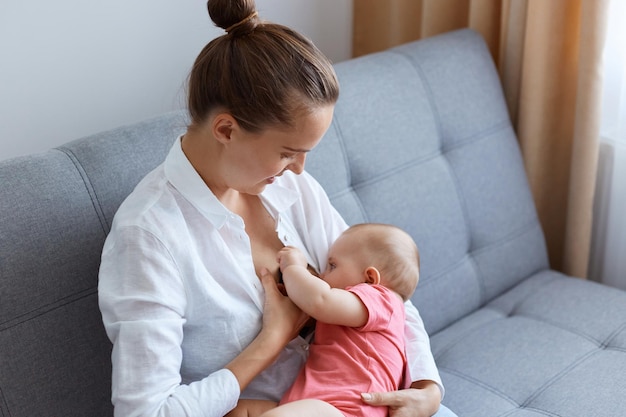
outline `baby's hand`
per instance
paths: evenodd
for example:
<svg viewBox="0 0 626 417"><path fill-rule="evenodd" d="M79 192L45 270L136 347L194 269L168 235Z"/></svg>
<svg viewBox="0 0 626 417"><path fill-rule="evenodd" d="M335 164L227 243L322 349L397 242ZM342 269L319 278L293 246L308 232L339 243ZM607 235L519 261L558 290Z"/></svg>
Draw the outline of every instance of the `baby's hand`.
<svg viewBox="0 0 626 417"><path fill-rule="evenodd" d="M290 246L286 246L278 252L278 262L280 266L281 272L289 266L298 265L302 266L306 268L308 264L306 258L302 252L296 248Z"/></svg>

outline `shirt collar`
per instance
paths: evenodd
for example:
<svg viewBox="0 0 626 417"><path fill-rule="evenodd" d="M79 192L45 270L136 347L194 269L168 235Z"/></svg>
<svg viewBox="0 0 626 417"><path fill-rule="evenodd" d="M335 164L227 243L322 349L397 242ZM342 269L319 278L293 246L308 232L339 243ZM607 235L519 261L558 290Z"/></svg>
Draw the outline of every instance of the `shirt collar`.
<svg viewBox="0 0 626 417"><path fill-rule="evenodd" d="M221 228L232 214L217 198L205 183L187 158L182 149L182 136L179 136L166 158L164 164L165 175L167 179L181 194L186 199L200 212L217 228Z"/></svg>
<svg viewBox="0 0 626 417"><path fill-rule="evenodd" d="M293 182L291 176L297 175L289 171L285 171L282 176L276 178L276 181L272 184L268 185L261 194L262 201L274 218L278 218L279 214L285 211L295 203L300 197L300 193L294 189L288 187L288 184Z"/></svg>
<svg viewBox="0 0 626 417"><path fill-rule="evenodd" d="M175 142L164 162L165 175L168 181L198 210L218 229L222 227L233 213L222 204L204 182L182 150L182 134ZM300 193L294 189L288 187L286 183L292 183L293 172L286 171L276 182L267 186L261 195L263 202L274 218L278 218L279 215L293 205L300 197Z"/></svg>

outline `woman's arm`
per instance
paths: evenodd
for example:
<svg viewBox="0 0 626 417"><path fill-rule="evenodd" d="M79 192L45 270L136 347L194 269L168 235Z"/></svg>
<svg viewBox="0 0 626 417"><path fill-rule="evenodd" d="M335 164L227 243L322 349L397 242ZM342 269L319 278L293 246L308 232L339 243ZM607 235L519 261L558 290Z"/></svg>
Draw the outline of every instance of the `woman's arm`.
<svg viewBox="0 0 626 417"><path fill-rule="evenodd" d="M409 416L414 417L431 416L437 412L444 394L444 390L430 347L430 342L419 313L413 304L409 301L405 303L406 321L405 332L407 343L407 357L412 377L414 381L409 389L384 393L368 393L369 397L362 398L366 402L373 405L385 405L390 407L390 417L400 417Z"/></svg>
<svg viewBox="0 0 626 417"><path fill-rule="evenodd" d="M362 394L363 401L371 405L378 406L389 406L389 417L429 417L434 415L439 409L441 398L441 392L438 385L433 381L423 380L414 382L409 389L390 392L366 393Z"/></svg>
<svg viewBox="0 0 626 417"><path fill-rule="evenodd" d="M261 279L265 292L265 299L262 331L236 358L224 367L233 373L239 382L240 390L243 391L252 380L266 368L271 365L288 342L294 338L308 319L307 315L302 312L289 298L282 295L277 286L274 278L267 269L263 269Z"/></svg>
<svg viewBox="0 0 626 417"><path fill-rule="evenodd" d="M115 230L105 244L99 278L99 300L106 332L113 343L112 362L112 397L116 416L140 415L145 416L165 415L170 416L204 415L214 417L221 417L236 405L241 389L272 362L306 318L287 297L280 295L273 280L267 275L262 280L267 295L265 301L266 314L261 331L246 349L224 368L216 370L200 380L186 384L182 381L181 368L183 361L183 328L186 322L188 294L175 261L159 239L149 232L136 227Z"/></svg>
<svg viewBox="0 0 626 417"><path fill-rule="evenodd" d="M298 249L291 247L285 247L278 253L278 258L286 291L290 299L305 312L315 319L326 323L354 327L361 327L368 321L368 310L357 295L343 289L331 288L326 282L310 273L307 268L306 258Z"/></svg>
<svg viewBox="0 0 626 417"><path fill-rule="evenodd" d="M407 356L410 373L413 381L434 381L439 388L439 391L436 397L441 399L445 396L445 391L431 350L430 339L427 333L419 312L410 300L405 303L406 322L405 331Z"/></svg>

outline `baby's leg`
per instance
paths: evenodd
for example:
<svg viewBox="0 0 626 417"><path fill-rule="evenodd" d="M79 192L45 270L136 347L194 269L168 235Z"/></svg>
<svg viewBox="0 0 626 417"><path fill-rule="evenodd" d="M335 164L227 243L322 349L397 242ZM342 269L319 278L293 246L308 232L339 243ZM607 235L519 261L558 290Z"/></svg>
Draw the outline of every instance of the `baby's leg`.
<svg viewBox="0 0 626 417"><path fill-rule="evenodd" d="M223 417L256 417L260 416L264 412L272 409L277 406L277 402L262 400L240 399L236 407Z"/></svg>
<svg viewBox="0 0 626 417"><path fill-rule="evenodd" d="M343 413L333 406L326 402L320 400L310 399L305 399L284 404L278 407L265 412L261 417L332 417L345 417Z"/></svg>

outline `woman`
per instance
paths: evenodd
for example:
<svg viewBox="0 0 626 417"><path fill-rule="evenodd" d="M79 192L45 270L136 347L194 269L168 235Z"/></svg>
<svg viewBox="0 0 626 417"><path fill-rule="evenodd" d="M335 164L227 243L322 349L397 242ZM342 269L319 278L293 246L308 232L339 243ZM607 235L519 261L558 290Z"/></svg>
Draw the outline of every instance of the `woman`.
<svg viewBox="0 0 626 417"><path fill-rule="evenodd" d="M119 208L103 250L99 289L100 305L106 330L113 344L112 398L117 416L223 416L235 406L239 397L278 400L293 380L307 356L308 341L301 330L308 318L278 289L277 251L287 244L305 251L310 265L319 272L324 265L329 246L347 227L317 182L304 172L305 154L318 144L331 122L339 88L331 64L306 38L283 26L259 21L253 0L209 0L208 7L211 19L228 33L210 42L199 55L189 77L189 110L192 121L186 133L177 140L163 164L146 176ZM407 308L408 353L416 389L370 394L372 404L389 405L395 415L433 415L441 399L440 382L428 344L428 339L416 309Z"/></svg>

